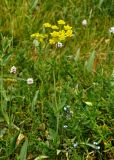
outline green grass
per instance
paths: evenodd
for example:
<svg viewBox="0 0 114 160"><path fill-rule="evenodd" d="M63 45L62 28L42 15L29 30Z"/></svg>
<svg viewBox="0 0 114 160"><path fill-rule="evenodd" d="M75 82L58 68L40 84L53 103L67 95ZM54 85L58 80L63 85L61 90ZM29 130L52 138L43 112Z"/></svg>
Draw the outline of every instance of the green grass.
<svg viewBox="0 0 114 160"><path fill-rule="evenodd" d="M109 34L109 29L114 26L114 0L100 0L59 0L55 1L47 0L10 0L12 1L5 0L0 3L0 84L1 97L0 106L0 159L5 160L36 160L41 159L58 160L110 160L114 159L114 69L114 34ZM55 25L59 19L63 19L68 24L72 27L74 37L67 40L62 48L56 48L55 45L50 45L47 41L35 47L30 36L36 32L44 32L42 27L44 23L48 22ZM33 78L34 83L29 86L26 82L28 78ZM17 70L15 74L9 72L12 66L16 66ZM86 19L88 23L87 27L82 26L82 19ZM97 145L93 143L97 141Z"/></svg>

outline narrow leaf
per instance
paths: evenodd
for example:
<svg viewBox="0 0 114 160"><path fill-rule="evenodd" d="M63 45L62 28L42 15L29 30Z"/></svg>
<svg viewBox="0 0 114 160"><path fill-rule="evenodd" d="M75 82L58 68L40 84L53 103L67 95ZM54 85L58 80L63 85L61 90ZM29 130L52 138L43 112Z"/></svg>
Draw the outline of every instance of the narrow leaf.
<svg viewBox="0 0 114 160"><path fill-rule="evenodd" d="M31 9L32 10L36 9L38 4L38 0L34 0L32 4Z"/></svg>
<svg viewBox="0 0 114 160"><path fill-rule="evenodd" d="M1 78L0 81L1 79L1 90L0 88L1 92L1 96L5 99L6 102L9 100L7 96L6 91L3 86L3 82Z"/></svg>
<svg viewBox="0 0 114 160"><path fill-rule="evenodd" d="M95 57L95 51L93 51L90 56L88 60L87 62L86 60L85 66L88 72L92 72L93 68L94 61Z"/></svg>
<svg viewBox="0 0 114 160"><path fill-rule="evenodd" d="M80 49L79 47L76 53L76 55L74 59L76 62L79 60L80 54Z"/></svg>
<svg viewBox="0 0 114 160"><path fill-rule="evenodd" d="M47 156L42 155L40 156L39 156L33 160L38 160L47 159L49 157Z"/></svg>
<svg viewBox="0 0 114 160"><path fill-rule="evenodd" d="M2 114L4 118L4 119L9 127L10 123L10 120L7 112L2 110Z"/></svg>
<svg viewBox="0 0 114 160"><path fill-rule="evenodd" d="M60 155L58 154L62 151L57 149L57 155Z"/></svg>
<svg viewBox="0 0 114 160"><path fill-rule="evenodd" d="M22 147L20 153L20 157L19 155L20 159L21 160L26 160L27 152L28 143L28 139L26 139Z"/></svg>
<svg viewBox="0 0 114 160"><path fill-rule="evenodd" d="M12 53L7 55L6 55L3 57L1 65L2 65L2 66L6 64L12 55Z"/></svg>
<svg viewBox="0 0 114 160"><path fill-rule="evenodd" d="M104 0L100 0L99 3L99 7L100 9L102 5L104 1Z"/></svg>
<svg viewBox="0 0 114 160"><path fill-rule="evenodd" d="M11 137L9 145L7 151L8 156L12 154L16 148L16 141L19 134L19 133L20 132L16 133L16 135L12 137Z"/></svg>
<svg viewBox="0 0 114 160"><path fill-rule="evenodd" d="M92 102L85 102L86 105L91 106L93 105Z"/></svg>
<svg viewBox="0 0 114 160"><path fill-rule="evenodd" d="M37 90L33 99L32 104L32 111L34 111L37 100L38 96L39 90Z"/></svg>
<svg viewBox="0 0 114 160"><path fill-rule="evenodd" d="M86 143L85 145L92 147L94 149L98 149L100 147L93 144Z"/></svg>

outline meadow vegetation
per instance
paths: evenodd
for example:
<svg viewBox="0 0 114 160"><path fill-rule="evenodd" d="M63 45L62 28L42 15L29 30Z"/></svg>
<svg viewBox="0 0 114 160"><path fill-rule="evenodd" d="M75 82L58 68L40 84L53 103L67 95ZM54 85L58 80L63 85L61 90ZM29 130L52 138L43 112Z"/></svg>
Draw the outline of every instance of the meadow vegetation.
<svg viewBox="0 0 114 160"><path fill-rule="evenodd" d="M51 160L114 160L114 27L114 0L36 0L4 0L0 2L0 93L1 97L0 104L0 160L40 160L44 159Z"/></svg>

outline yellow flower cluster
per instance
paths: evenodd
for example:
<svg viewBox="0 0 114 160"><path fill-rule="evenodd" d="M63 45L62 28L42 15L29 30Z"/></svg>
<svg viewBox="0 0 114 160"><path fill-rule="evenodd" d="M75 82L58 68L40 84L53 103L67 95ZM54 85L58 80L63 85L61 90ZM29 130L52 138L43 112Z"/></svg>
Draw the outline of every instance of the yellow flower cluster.
<svg viewBox="0 0 114 160"><path fill-rule="evenodd" d="M50 28L51 26L51 24L49 23L44 23L43 26L47 28Z"/></svg>
<svg viewBox="0 0 114 160"><path fill-rule="evenodd" d="M58 23L60 25L64 25L65 23L65 21L63 20L59 20Z"/></svg>
<svg viewBox="0 0 114 160"><path fill-rule="evenodd" d="M49 23L44 23L43 26L45 29L45 32L48 32L48 36L47 34L43 34L35 33L30 36L33 38L39 39L38 40L38 41L43 42L44 39L48 37L49 39L49 44L55 44L59 42L63 41L63 42L67 40L68 36L69 37L71 38L73 35L72 27L68 25L65 24L67 23L63 20L61 20L57 21L57 23L59 25L52 25ZM47 31L46 29L47 27L48 29Z"/></svg>
<svg viewBox="0 0 114 160"><path fill-rule="evenodd" d="M58 30L60 28L58 26L54 25L52 25L51 28L55 30Z"/></svg>
<svg viewBox="0 0 114 160"><path fill-rule="evenodd" d="M38 39L39 42L43 42L44 39L48 37L48 35L47 34L43 34L35 33L31 35L31 39L32 38Z"/></svg>
<svg viewBox="0 0 114 160"><path fill-rule="evenodd" d="M51 37L50 36L49 42L50 44L54 44L58 42L65 41L67 37L72 37L73 35L72 26L71 28L68 24L67 26L64 26L64 31L63 29L58 31L54 31L50 33Z"/></svg>

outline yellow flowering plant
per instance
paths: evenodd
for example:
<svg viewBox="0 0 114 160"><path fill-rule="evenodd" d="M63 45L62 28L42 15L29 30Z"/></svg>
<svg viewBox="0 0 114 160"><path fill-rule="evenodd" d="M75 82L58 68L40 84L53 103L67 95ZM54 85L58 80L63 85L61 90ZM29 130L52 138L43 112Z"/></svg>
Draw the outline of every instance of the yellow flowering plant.
<svg viewBox="0 0 114 160"><path fill-rule="evenodd" d="M51 24L49 23L45 23L42 25L46 28L50 28L51 26Z"/></svg>
<svg viewBox="0 0 114 160"><path fill-rule="evenodd" d="M31 35L31 38L35 38L36 39L40 42L43 42L44 39L48 37L48 35L47 34L43 34L35 33Z"/></svg>
<svg viewBox="0 0 114 160"><path fill-rule="evenodd" d="M41 33L35 33L31 35L31 38L37 39L40 42L44 42L44 39L47 39L47 42L51 45L58 44L56 43L61 42L65 43L63 42L67 41L67 39L72 37L73 35L72 27L70 25L66 24L67 23L63 20L59 20L58 22L57 20L57 26L56 24L44 23L43 26L43 30L45 31L45 35L44 33L40 34Z"/></svg>
<svg viewBox="0 0 114 160"><path fill-rule="evenodd" d="M54 25L52 25L51 28L55 30L58 30L60 28L58 26Z"/></svg>
<svg viewBox="0 0 114 160"><path fill-rule="evenodd" d="M64 25L65 23L65 21L63 20L59 20L58 23L60 25Z"/></svg>
<svg viewBox="0 0 114 160"><path fill-rule="evenodd" d="M65 25L64 28L66 30L72 30L72 27L68 25Z"/></svg>

